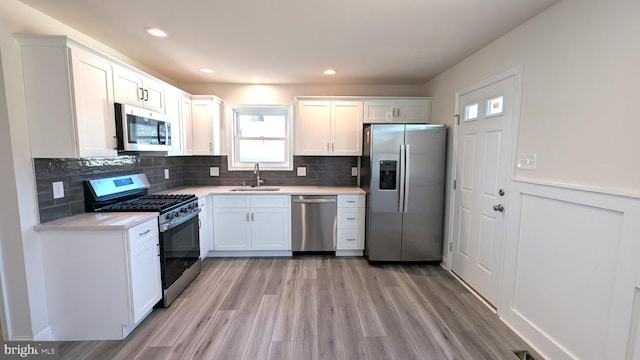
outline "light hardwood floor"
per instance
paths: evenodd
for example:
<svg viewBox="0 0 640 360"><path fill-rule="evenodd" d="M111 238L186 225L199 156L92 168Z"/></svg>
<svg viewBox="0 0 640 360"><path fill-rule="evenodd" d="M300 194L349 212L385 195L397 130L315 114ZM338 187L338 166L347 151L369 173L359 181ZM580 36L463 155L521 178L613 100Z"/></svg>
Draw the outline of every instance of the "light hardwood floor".
<svg viewBox="0 0 640 360"><path fill-rule="evenodd" d="M363 258L296 257L290 258L211 259L204 261L202 273L168 309L157 309L124 341L69 342L59 343L60 359L354 359L518 359L513 350L529 350L536 360L542 359L472 294L439 266L409 264L371 265Z"/></svg>

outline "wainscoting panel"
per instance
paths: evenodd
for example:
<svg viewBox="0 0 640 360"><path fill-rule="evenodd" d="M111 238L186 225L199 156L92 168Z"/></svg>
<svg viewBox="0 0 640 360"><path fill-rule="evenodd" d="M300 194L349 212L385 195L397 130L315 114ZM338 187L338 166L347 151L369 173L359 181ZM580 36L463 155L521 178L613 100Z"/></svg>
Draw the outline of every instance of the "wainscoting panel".
<svg viewBox="0 0 640 360"><path fill-rule="evenodd" d="M510 189L508 221L508 240L506 246L502 294L498 310L501 317L550 359L633 359L635 329L631 321L634 310L634 295L639 284L637 275L640 271L640 232L638 228L640 200L636 198L547 184L514 181Z"/></svg>

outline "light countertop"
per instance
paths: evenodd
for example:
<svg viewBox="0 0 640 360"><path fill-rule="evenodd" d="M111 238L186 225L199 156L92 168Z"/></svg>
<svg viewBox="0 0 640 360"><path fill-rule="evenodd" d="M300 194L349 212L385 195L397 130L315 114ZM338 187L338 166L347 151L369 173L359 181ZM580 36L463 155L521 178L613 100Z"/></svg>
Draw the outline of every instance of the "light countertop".
<svg viewBox="0 0 640 360"><path fill-rule="evenodd" d="M63 218L42 224L33 226L36 231L58 230L125 230L151 219L158 218L158 212L110 212L108 213L85 213Z"/></svg>
<svg viewBox="0 0 640 360"><path fill-rule="evenodd" d="M277 191L261 191L257 190L241 191L230 191L241 186L195 186L193 187L181 187L168 190L163 193L172 194L194 194L199 197L210 195L240 195L244 194L278 195L363 195L366 193L358 187L310 186L273 186L280 189Z"/></svg>

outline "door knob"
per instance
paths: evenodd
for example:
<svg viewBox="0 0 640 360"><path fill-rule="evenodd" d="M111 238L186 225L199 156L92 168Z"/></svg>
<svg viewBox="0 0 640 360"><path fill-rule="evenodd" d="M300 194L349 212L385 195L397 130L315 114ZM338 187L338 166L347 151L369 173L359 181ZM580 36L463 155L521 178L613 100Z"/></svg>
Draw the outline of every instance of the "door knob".
<svg viewBox="0 0 640 360"><path fill-rule="evenodd" d="M500 196L504 196L505 194L505 190L503 189L499 189L498 193Z"/></svg>
<svg viewBox="0 0 640 360"><path fill-rule="evenodd" d="M494 205L493 208L494 211L503 212L504 212L504 208L503 204L496 204L498 205Z"/></svg>

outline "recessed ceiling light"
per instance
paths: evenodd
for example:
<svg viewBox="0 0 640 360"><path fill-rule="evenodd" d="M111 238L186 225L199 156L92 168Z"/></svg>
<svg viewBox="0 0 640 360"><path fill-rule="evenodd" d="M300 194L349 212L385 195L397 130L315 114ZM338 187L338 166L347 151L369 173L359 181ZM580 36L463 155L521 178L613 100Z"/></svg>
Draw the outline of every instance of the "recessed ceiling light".
<svg viewBox="0 0 640 360"><path fill-rule="evenodd" d="M200 68L199 70L204 73L213 73L214 71L214 70L207 68Z"/></svg>
<svg viewBox="0 0 640 360"><path fill-rule="evenodd" d="M336 74L336 71L332 69L328 69L324 71L324 74L327 75L332 75Z"/></svg>
<svg viewBox="0 0 640 360"><path fill-rule="evenodd" d="M257 77L254 77L253 80L254 83L260 83L261 81L261 79Z"/></svg>
<svg viewBox="0 0 640 360"><path fill-rule="evenodd" d="M155 37L164 38L168 37L168 33L158 28L152 27L148 27L144 29L147 33Z"/></svg>

